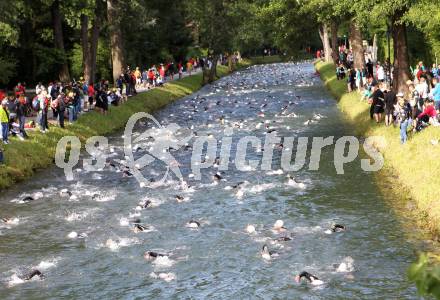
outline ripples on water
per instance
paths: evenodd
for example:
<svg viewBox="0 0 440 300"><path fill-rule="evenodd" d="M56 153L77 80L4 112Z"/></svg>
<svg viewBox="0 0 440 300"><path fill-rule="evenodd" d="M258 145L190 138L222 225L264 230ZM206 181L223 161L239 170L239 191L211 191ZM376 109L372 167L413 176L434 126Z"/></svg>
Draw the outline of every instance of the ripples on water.
<svg viewBox="0 0 440 300"><path fill-rule="evenodd" d="M191 151L183 149L173 152L191 189L182 191L177 180L170 177L166 184L152 189L142 189L134 178L123 178L122 173L108 166L103 172L85 172L80 165L75 171L75 182L66 182L61 171L55 168L38 174L32 181L8 191L1 199L1 216L14 216L19 219L12 224L0 224L0 299L35 299L61 298L146 299L156 298L211 299L276 298L283 299L415 299L415 290L407 281L405 273L415 247L407 241L395 217L379 195L370 175L362 172L357 161L345 166L346 175L336 175L332 161L333 150L324 148L319 171L302 170L293 175L302 185L288 184L287 173L280 171L280 152L275 151L272 171L239 172L232 163L230 170L222 174L224 180L213 184L214 167L203 171L202 182L193 181L190 168ZM263 140L267 129L276 129L280 136L339 136L353 133L341 119L333 101L308 63L294 64L289 63L252 67L229 76L167 107L154 115L164 126L172 122L201 135L211 135L221 141L225 127L234 127L234 142L244 135L255 135ZM294 283L294 276L304 269L324 280L324 285L317 287ZM121 134L111 138L109 155L116 163L124 158ZM45 280L22 283L17 276L33 268L38 268L47 275ZM148 179L160 176L165 169L160 162L155 162L142 172ZM269 261L263 260L259 251L265 243L280 254ZM347 232L329 235L324 232L335 222L347 225ZM288 232L277 234L270 229L277 219L283 220ZM152 262L142 258L146 250L167 255ZM130 229L136 218L151 231L136 233ZM188 228L185 224L191 220L198 220L200 228ZM150 124L140 124L136 129L138 135L149 128ZM153 202L145 209L135 208L148 198ZM276 237L292 235L292 241L278 242ZM250 152L247 158L261 158L262 152ZM20 201L28 194L37 199L29 203ZM255 226L255 233L248 234L245 228L249 225ZM238 190L229 187L245 181ZM140 144L139 156L145 153ZM223 116L224 126L219 120Z"/></svg>

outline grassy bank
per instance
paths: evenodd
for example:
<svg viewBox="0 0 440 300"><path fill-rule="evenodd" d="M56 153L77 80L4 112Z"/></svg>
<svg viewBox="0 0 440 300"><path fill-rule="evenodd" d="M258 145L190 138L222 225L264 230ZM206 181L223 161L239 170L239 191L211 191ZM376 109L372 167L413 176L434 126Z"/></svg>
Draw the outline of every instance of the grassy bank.
<svg viewBox="0 0 440 300"><path fill-rule="evenodd" d="M168 83L164 87L154 89L131 98L128 102L118 107L111 107L108 115L104 116L95 112L91 112L81 116L78 121L64 129L52 126L49 133L43 134L36 132L29 132L30 138L25 141L21 141L15 138L11 138L11 144L3 146L5 159L5 163L0 166L0 190L4 189L33 175L38 169L42 169L53 165L56 146L59 140L64 136L77 136L84 143L86 139L92 136L108 134L124 127L127 121L133 113L142 111L151 113L178 99L193 93L201 88L202 78L201 73ZM254 64L278 62L281 58L273 56L268 59L261 58L245 60L236 67L241 68ZM221 77L228 75L228 68L224 66L218 66L218 76Z"/></svg>
<svg viewBox="0 0 440 300"><path fill-rule="evenodd" d="M325 84L334 97L338 100L338 106L352 124L358 135L365 136L381 136L385 138L387 145L378 145L385 159L385 171L390 172L396 180L392 187L399 193L405 192L413 199L418 208L417 212L418 220L422 225L427 227L432 233L438 236L440 232L440 146L431 145L431 139L440 139L440 128L428 128L419 133L410 134L408 144L400 145L399 128L387 127L383 124L377 125L374 121L370 120L368 103L360 101L360 96L357 92L347 93L347 86L345 80L340 81L336 80L335 67L332 63L317 62L316 68ZM377 175L382 176L383 172Z"/></svg>

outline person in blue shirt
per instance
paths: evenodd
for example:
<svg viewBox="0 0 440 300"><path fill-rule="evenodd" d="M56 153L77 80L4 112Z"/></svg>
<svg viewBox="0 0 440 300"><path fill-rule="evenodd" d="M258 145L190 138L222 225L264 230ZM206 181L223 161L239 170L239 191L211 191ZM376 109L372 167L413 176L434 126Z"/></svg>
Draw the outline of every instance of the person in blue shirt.
<svg viewBox="0 0 440 300"><path fill-rule="evenodd" d="M439 76L439 70L436 64L434 63L431 70L432 74L434 78L438 78Z"/></svg>
<svg viewBox="0 0 440 300"><path fill-rule="evenodd" d="M435 103L435 108L438 110L440 110L440 83L439 83L437 78L434 78L432 83L434 87L432 91L432 96Z"/></svg>

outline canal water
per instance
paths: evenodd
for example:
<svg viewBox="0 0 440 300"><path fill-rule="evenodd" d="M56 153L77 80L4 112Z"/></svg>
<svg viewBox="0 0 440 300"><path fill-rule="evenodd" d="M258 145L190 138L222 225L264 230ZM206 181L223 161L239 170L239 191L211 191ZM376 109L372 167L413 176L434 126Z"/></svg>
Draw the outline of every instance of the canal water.
<svg viewBox="0 0 440 300"><path fill-rule="evenodd" d="M153 115L162 125L179 124L182 133L191 131L197 136L210 136L222 141L225 127L234 128L229 170L221 172L222 181L213 177L218 171L215 166L202 170L202 180L197 182L191 174L191 146L168 152L179 162L182 174L187 184L183 186L172 173L165 183L142 188L136 178L123 176L124 153L122 132L109 137L107 166L102 171L92 172L84 170L81 163L74 169L74 181L66 181L62 169L54 168L40 172L31 180L7 191L0 196L0 217L18 218L11 224L0 224L0 299L177 299L416 299L416 288L407 280L406 271L421 243L401 225L378 188L372 174L362 171L359 158L345 166L345 175L337 175L334 165L334 147L324 147L318 171L308 170L308 158L304 168L296 172L280 171L280 144L274 150L272 171L240 171L235 167L234 158L237 142L243 136L256 136L263 142L268 131L276 130L278 137L319 137L352 135L354 131L343 119L336 105L309 63L286 63L251 67L222 79L194 94L176 102ZM158 179L165 170L163 163L157 160L141 170L146 179ZM320 285L294 282L294 276L305 270L324 282ZM43 280L22 281L24 275L35 268L46 276ZM133 148L136 159L148 153L149 142L141 142ZM134 137L152 127L152 122L137 122ZM261 159L264 152L249 147L246 159ZM263 245L278 253L268 261L260 255ZM144 251L152 251L166 255L155 260L144 260ZM286 231L281 233L271 231L276 220L283 220ZM132 230L136 218L149 230L137 233ZM333 224L346 225L346 231L334 233L328 232ZM188 228L187 223L192 220L200 222L200 228ZM152 201L148 207L140 210L138 204L146 200ZM248 224L255 226L255 233L246 232ZM291 237L290 241L276 241L283 236ZM21 201L28 195L35 199L29 202ZM82 154L81 158L89 158L89 154ZM296 182L286 178L290 174Z"/></svg>

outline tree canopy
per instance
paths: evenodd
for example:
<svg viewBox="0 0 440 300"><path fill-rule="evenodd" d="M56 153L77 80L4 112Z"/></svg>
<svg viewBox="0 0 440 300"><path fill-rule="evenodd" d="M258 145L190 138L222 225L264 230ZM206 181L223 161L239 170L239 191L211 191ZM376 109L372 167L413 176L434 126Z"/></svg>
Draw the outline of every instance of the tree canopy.
<svg viewBox="0 0 440 300"><path fill-rule="evenodd" d="M229 53L240 51L242 55L261 55L263 48L273 48L292 57L307 48L315 49L323 47L335 48L343 36L348 38L358 59L362 50L362 40L366 40L371 44L376 35L378 42L380 59L386 60L386 33L392 31L393 49L392 58L399 71L396 76L406 73L410 64L417 60L434 61L440 49L440 7L430 0L361 0L357 1L339 0L186 0L179 1L163 0L2 0L0 4L3 13L0 19L0 85L11 85L20 81L33 82L84 77L90 81L114 76L125 66L140 66L169 61L183 61L192 56ZM333 59L337 59L337 52L333 50ZM405 36L408 40L408 44L403 43ZM423 47L413 46L422 43ZM359 58L357 65L363 63Z"/></svg>

